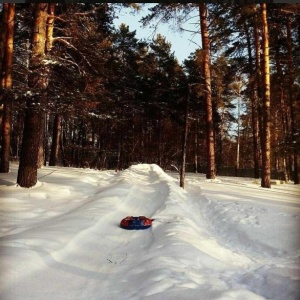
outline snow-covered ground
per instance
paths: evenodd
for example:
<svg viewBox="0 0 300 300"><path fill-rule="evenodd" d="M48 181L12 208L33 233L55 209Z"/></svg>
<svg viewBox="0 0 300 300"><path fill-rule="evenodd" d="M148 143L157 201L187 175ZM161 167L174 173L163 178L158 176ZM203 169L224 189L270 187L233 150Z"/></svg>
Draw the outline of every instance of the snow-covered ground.
<svg viewBox="0 0 300 300"><path fill-rule="evenodd" d="M221 177L213 181L206 180L204 175L187 174L186 191L179 188L176 174L166 174L156 165L140 164L120 172L68 168L46 167L39 171L39 182L34 188L25 189L15 186L17 166L12 166L10 174L0 174L0 202L1 232L0 243L1 257L0 300L49 299L129 300L140 299L204 299L236 299L247 300L267 299L290 300L300 299L300 192L299 187L289 184L274 186L270 189L262 189L253 179ZM143 231L130 231L119 228L120 220L129 215L144 215L155 219L151 228Z"/></svg>

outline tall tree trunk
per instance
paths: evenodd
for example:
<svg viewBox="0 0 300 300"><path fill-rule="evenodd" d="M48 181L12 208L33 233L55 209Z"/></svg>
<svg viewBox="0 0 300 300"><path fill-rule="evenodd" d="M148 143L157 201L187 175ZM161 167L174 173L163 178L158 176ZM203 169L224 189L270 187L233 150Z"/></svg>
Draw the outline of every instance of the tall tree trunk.
<svg viewBox="0 0 300 300"><path fill-rule="evenodd" d="M123 167L123 139L121 133L118 133L118 148L117 159L116 172L119 171L121 171Z"/></svg>
<svg viewBox="0 0 300 300"><path fill-rule="evenodd" d="M240 166L240 142L241 138L240 129L240 92L239 90L238 97L238 107L237 112L238 116L237 121L237 145L236 162L236 176L237 178L238 174Z"/></svg>
<svg viewBox="0 0 300 300"><path fill-rule="evenodd" d="M159 115L157 123L158 131L157 135L158 137L158 164L161 168L162 166L163 148L162 143L162 135L163 137L162 130L162 114L163 113L159 112Z"/></svg>
<svg viewBox="0 0 300 300"><path fill-rule="evenodd" d="M263 103L263 134L261 138L262 158L262 175L261 186L265 188L271 188L270 177L271 170L270 155L270 79L269 56L269 42L268 29L267 14L266 3L262 3L261 6L262 30L263 69L263 84L264 88Z"/></svg>
<svg viewBox="0 0 300 300"><path fill-rule="evenodd" d="M48 13L48 3L39 3L35 5L35 14L32 45L32 53L30 63L31 72L28 79L28 84L32 91L37 93L30 96L27 102L25 114L23 137L19 168L17 182L20 186L28 188L34 186L37 181L37 171L39 144L39 136L41 128L41 118L43 117L42 108L43 98L45 95L45 89L47 88L48 80L47 76L42 75L43 67L43 59L45 55L46 28Z"/></svg>
<svg viewBox="0 0 300 300"><path fill-rule="evenodd" d="M207 18L207 8L205 3L200 3L199 6L200 21L201 29L202 43L202 47L204 55L203 65L205 82L205 89L206 111L206 131L207 153L207 166L206 179L213 179L216 177L215 164L215 155L214 136L213 113L212 98L211 83L210 60L210 42L208 33Z"/></svg>
<svg viewBox="0 0 300 300"><path fill-rule="evenodd" d="M2 70L5 52L6 39L7 33L7 20L8 10L9 4L4 2L1 16L0 31L0 74L2 74Z"/></svg>
<svg viewBox="0 0 300 300"><path fill-rule="evenodd" d="M184 120L183 134L182 143L182 155L180 173L180 187L185 188L185 184L186 164L186 159L187 145L187 141L189 124L188 120L189 116L189 103L190 87L188 86L187 96L186 101L185 113Z"/></svg>
<svg viewBox="0 0 300 300"><path fill-rule="evenodd" d="M58 162L58 157L60 146L62 128L61 123L62 116L60 114L56 114L54 119L53 132L52 139L51 152L49 162L49 166L56 166ZM54 19L55 7L55 3L50 3L48 9L47 31L46 32L46 50L45 48L46 53L48 53L52 50L53 44L53 39Z"/></svg>
<svg viewBox="0 0 300 300"><path fill-rule="evenodd" d="M255 96L256 104L253 108L254 110L256 107L256 111L252 117L253 130L253 134L257 135L257 153L255 154L258 158L257 164L258 162L258 170L255 172L258 172L258 179L259 177L260 157L259 153L260 153L259 145L261 145L261 138L263 130L262 127L262 107L261 103L262 95L262 83L261 64L260 43L259 34L258 21L257 4L254 4L254 34L255 56L255 88L254 92Z"/></svg>
<svg viewBox="0 0 300 300"><path fill-rule="evenodd" d="M17 183L22 187L28 188L34 186L37 181L37 170L39 143L39 138L38 138L40 127L40 114L38 108L35 107L35 105L31 106L32 99L30 99L27 104L24 125L22 144L20 156L20 161L18 173Z"/></svg>
<svg viewBox="0 0 300 300"><path fill-rule="evenodd" d="M56 3L49 3L48 10L47 28L46 31L46 39L45 52L48 53L52 50L53 44L53 33L54 27L55 11L55 7Z"/></svg>
<svg viewBox="0 0 300 300"><path fill-rule="evenodd" d="M45 115L45 119L44 132L44 166L48 165L47 164L47 160L49 160L49 152L50 152L48 143L49 131L49 115L46 111Z"/></svg>
<svg viewBox="0 0 300 300"><path fill-rule="evenodd" d="M45 49L44 48L45 54L47 54L51 51L53 44L53 39L54 19L55 3L49 3L48 8L48 14L46 30L46 34ZM40 141L38 155L38 168L40 168L44 165L45 157L45 135L46 113L41 113L41 120L40 133L39 137ZM49 67L45 66L44 69L45 74L49 74Z"/></svg>
<svg viewBox="0 0 300 300"><path fill-rule="evenodd" d="M198 135L199 127L199 118L197 118L195 124L194 140L195 144L194 143L195 149L194 159L195 165L195 173L198 173L198 157L199 141ZM220 148L222 151L222 144L221 142Z"/></svg>
<svg viewBox="0 0 300 300"><path fill-rule="evenodd" d="M251 118L252 126L252 131L253 139L252 137L253 146L253 150L254 170L254 178L258 179L260 174L259 169L259 146L258 148L259 143L259 139L258 120L257 97L256 93L256 89L257 88L253 87L251 93L251 102L252 120ZM254 85L255 87L255 82Z"/></svg>
<svg viewBox="0 0 300 300"><path fill-rule="evenodd" d="M286 161L286 149L285 138L287 135L288 130L287 127L288 127L286 106L284 94L284 77L283 72L280 61L280 46L279 41L277 35L275 42L276 46L275 51L276 73L277 73L278 88L280 96L279 97L279 104L280 109L278 119L279 119L278 124L280 124L281 132L281 139L277 142L279 142L279 149L283 147L282 143L284 142L284 153L278 156L282 158L282 167L284 174L284 179L287 183L289 179L288 177L288 173ZM283 135L284 139L282 137Z"/></svg>
<svg viewBox="0 0 300 300"><path fill-rule="evenodd" d="M3 8L5 12L3 15L3 22L1 28L5 33L5 37L3 45L3 54L1 62L0 62L2 66L0 75L1 79L1 88L4 88L6 90L10 90L12 86L12 71L13 49L14 22L15 12L15 4L11 4L5 3ZM11 95L8 94L3 107L3 113L2 124L1 128L2 138L0 166L0 172L7 173L9 172L10 145L11 137L11 114L12 100Z"/></svg>
<svg viewBox="0 0 300 300"><path fill-rule="evenodd" d="M250 33L249 30L248 25L245 21L245 29L247 40L247 45L249 62L250 78L250 88L251 110L252 120L251 118L252 126L252 136L253 150L254 172L254 178L259 178L259 163L258 140L258 124L257 97L257 82L254 70L253 64L253 59L252 54ZM255 24L256 29L255 29L257 32L257 25ZM255 8L256 4L254 4L254 10L255 12Z"/></svg>
<svg viewBox="0 0 300 300"><path fill-rule="evenodd" d="M288 87L289 94L288 98L289 98L290 115L291 121L291 141L293 152L293 160L294 166L293 179L295 184L299 184L299 177L298 154L298 150L296 144L295 146L297 131L295 124L295 113L294 100L295 102L294 95L294 87L293 89L294 81L294 77L295 77L293 64L292 53L292 49L291 26L291 22L290 17L288 14L286 17L287 39L288 61L288 81L289 89Z"/></svg>
<svg viewBox="0 0 300 300"><path fill-rule="evenodd" d="M57 114L56 114L54 122L53 131L53 135L51 148L51 152L49 162L49 166L56 166L58 161L59 148L60 144L61 136L61 132L62 128L61 123L61 115Z"/></svg>
<svg viewBox="0 0 300 300"><path fill-rule="evenodd" d="M37 165L38 169L42 168L42 167L44 164L44 152L45 154L44 148L45 130L45 126L46 122L45 117L46 119L46 113L43 111L41 111L40 125L39 136L38 135L39 143L38 156L38 160Z"/></svg>

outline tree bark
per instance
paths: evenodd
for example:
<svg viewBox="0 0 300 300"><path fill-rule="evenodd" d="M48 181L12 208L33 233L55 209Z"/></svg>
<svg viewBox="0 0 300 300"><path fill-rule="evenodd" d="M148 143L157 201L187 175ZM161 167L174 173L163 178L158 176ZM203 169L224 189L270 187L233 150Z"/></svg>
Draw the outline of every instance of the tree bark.
<svg viewBox="0 0 300 300"><path fill-rule="evenodd" d="M32 45L32 53L30 63L31 72L28 79L29 88L36 93L28 97L25 115L23 136L17 182L22 187L28 188L35 185L37 181L38 155L40 140L39 139L41 127L41 119L44 115L42 111L42 105L45 95L45 90L48 84L48 80L47 76L42 74L44 70L43 65L43 59L45 55L46 28L48 13L48 3L39 3L35 5L35 14Z"/></svg>
<svg viewBox="0 0 300 300"><path fill-rule="evenodd" d="M55 3L49 3L48 8L48 12L46 30L46 36L45 47L44 51L46 55L47 54L51 51L53 44L53 39L54 19ZM46 113L42 112L41 115L41 123L39 137L40 141L38 155L38 168L41 168L45 163L46 165L45 156L45 134L46 130L45 126L46 122ZM44 71L45 75L43 76L49 76L49 68L48 66L44 66ZM49 84L45 82L46 86L47 85Z"/></svg>
<svg viewBox="0 0 300 300"><path fill-rule="evenodd" d="M3 13L3 25L2 29L5 33L5 37L3 45L3 56L1 55L2 60L1 61L1 88L9 91L12 87L12 68L13 52L14 26L15 8L15 4L11 4L5 3L3 7L5 13ZM11 116L12 100L11 95L8 94L5 103L3 107L3 114L1 130L2 132L2 138L0 168L0 172L5 173L9 173L10 146L11 136Z"/></svg>
<svg viewBox="0 0 300 300"><path fill-rule="evenodd" d="M4 65L3 64L5 52L5 48L7 32L7 22L8 8L9 4L4 2L1 16L0 33L0 74L2 74L2 69ZM2 80L1 81L2 83Z"/></svg>
<svg viewBox="0 0 300 300"><path fill-rule="evenodd" d="M263 134L261 138L262 158L262 175L261 186L265 188L271 188L270 177L271 172L270 153L270 79L269 56L269 42L268 29L267 14L266 3L262 3L261 6L262 30L262 36L263 58L263 85L264 89L263 100Z"/></svg>
<svg viewBox="0 0 300 300"><path fill-rule="evenodd" d="M278 138L280 139L276 142L279 143L279 149L284 152L280 154L279 155L279 160L281 157L283 171L284 173L284 179L287 183L289 179L289 173L287 168L286 159L287 161L286 152L286 138L288 130L288 122L287 113L286 106L287 108L284 92L284 77L283 72L280 61L280 46L279 41L277 35L275 42L276 46L275 51L275 57L276 69L278 85L278 90L280 95L279 98L279 104L280 110L278 113L278 126L280 123L281 135L282 133L281 140L279 136ZM275 122L277 121L275 115ZM284 141L284 145L283 147L283 143Z"/></svg>
<svg viewBox="0 0 300 300"><path fill-rule="evenodd" d="M257 165L258 170L255 171L259 174L255 174L256 178L260 177L259 171L260 165L260 152L259 145L261 145L261 140L260 140L262 133L262 116L261 118L262 112L261 107L262 91L261 58L260 49L260 45L259 34L258 23L257 6L258 5L254 4L254 13L255 11L254 20L254 33L255 55L255 89L254 91L256 103L253 103L253 110L257 109L252 117L253 130L253 134L257 135L257 153L254 155L257 155L257 161L258 167Z"/></svg>
<svg viewBox="0 0 300 300"><path fill-rule="evenodd" d="M37 165L38 169L42 168L43 164L44 166L45 152L44 147L45 133L46 113L43 111L41 111L40 124L40 129L38 134L39 134L37 138L39 139L38 159L38 161Z"/></svg>
<svg viewBox="0 0 300 300"><path fill-rule="evenodd" d="M195 141L195 154L194 158L195 166L195 173L198 173L198 157L199 141L198 135L199 127L199 118L197 118L195 124L194 143ZM222 143L220 148L222 149Z"/></svg>
<svg viewBox="0 0 300 300"><path fill-rule="evenodd" d="M290 17L288 14L286 17L287 39L288 61L288 81L289 89L288 87L289 94L288 99L289 97L289 103L291 123L291 144L293 151L293 157L294 169L293 176L294 184L299 184L299 177L298 154L298 150L296 144L295 146L296 140L296 136L297 132L295 124L295 115L294 100L295 102L294 95L294 89L293 87L295 74L294 76L294 71L292 55L292 49L291 26L291 22Z"/></svg>
<svg viewBox="0 0 300 300"><path fill-rule="evenodd" d="M182 144L182 155L180 173L180 187L185 188L185 183L186 165L186 159L187 145L187 141L189 124L188 120L189 116L189 103L190 87L188 87L186 102L185 112L184 121L183 133Z"/></svg>
<svg viewBox="0 0 300 300"><path fill-rule="evenodd" d="M202 43L202 47L204 55L203 66L204 71L205 87L206 112L206 131L207 153L207 166L206 179L213 179L216 177L215 164L215 155L214 136L213 113L212 98L211 83L210 60L210 42L208 33L207 18L207 8L205 3L200 3L199 6L200 21L201 29Z"/></svg>
<svg viewBox="0 0 300 300"><path fill-rule="evenodd" d="M47 53L51 51L53 46L53 34L55 15L55 7L56 3L49 3L48 10L47 28L46 31L46 45L45 52Z"/></svg>
<svg viewBox="0 0 300 300"><path fill-rule="evenodd" d="M39 142L38 133L39 135L40 119L40 115L38 111L36 111L36 107L30 107L30 103L27 104L25 119L21 151L20 156L20 161L18 173L17 183L22 187L28 188L34 186L37 181L37 170ZM31 98L29 101L31 102Z"/></svg>
<svg viewBox="0 0 300 300"><path fill-rule="evenodd" d="M252 126L252 131L253 139L252 137L253 149L254 172L254 178L258 179L259 177L259 159L258 142L259 138L258 131L258 118L257 113L258 115L257 106L257 82L253 65L253 59L251 51L251 42L249 29L247 23L245 23L245 29L247 40L247 45L249 61L250 79L251 95L250 93L251 101L251 112L252 120L251 118ZM258 47L258 39L254 39L256 47L254 48ZM257 26L258 25L254 24L255 29L253 30L257 32ZM255 5L254 3L254 13L255 11L256 3ZM256 23L255 20L254 23Z"/></svg>
<svg viewBox="0 0 300 300"><path fill-rule="evenodd" d="M258 152L257 154L259 158L259 164L261 164L260 154L262 149L261 150L262 141L261 139L263 135L263 123L262 110L263 86L262 82L261 59L261 55L260 51L261 51L259 35L258 20L258 14L256 4L254 6L255 11L254 22L254 30L255 56L255 64L256 68L255 81L255 94L257 99L256 104L257 114L256 112L257 120L256 125L253 125L257 127L258 142L257 146L261 145L260 146L260 150L258 146Z"/></svg>

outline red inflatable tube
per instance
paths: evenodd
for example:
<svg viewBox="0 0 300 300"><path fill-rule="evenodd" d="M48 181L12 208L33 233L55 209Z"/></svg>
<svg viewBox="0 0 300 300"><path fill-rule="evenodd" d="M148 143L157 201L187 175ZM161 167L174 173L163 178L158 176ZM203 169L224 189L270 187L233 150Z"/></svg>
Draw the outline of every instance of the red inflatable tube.
<svg viewBox="0 0 300 300"><path fill-rule="evenodd" d="M127 216L127 217L121 220L120 225L121 228L126 229L132 230L133 229L138 230L142 229L146 229L152 226L152 219L148 218L147 218L144 216L135 217L131 216Z"/></svg>

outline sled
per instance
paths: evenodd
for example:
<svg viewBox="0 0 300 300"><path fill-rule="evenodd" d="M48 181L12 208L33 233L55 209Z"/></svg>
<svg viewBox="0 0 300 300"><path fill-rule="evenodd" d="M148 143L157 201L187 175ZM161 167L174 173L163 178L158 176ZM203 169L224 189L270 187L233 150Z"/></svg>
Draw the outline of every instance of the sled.
<svg viewBox="0 0 300 300"><path fill-rule="evenodd" d="M141 230L146 229L152 226L152 219L147 218L144 216L135 217L131 216L127 216L127 217L121 220L120 225L121 228L129 230Z"/></svg>

